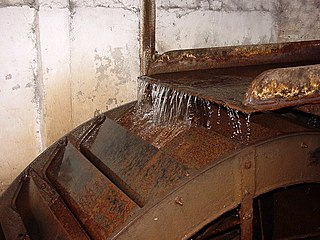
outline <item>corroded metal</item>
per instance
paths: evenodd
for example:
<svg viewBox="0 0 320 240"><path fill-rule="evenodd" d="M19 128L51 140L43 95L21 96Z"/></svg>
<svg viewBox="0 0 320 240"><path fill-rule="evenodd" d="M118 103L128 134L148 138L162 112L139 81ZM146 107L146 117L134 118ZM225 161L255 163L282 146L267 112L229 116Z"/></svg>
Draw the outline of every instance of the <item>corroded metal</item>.
<svg viewBox="0 0 320 240"><path fill-rule="evenodd" d="M319 116L320 116L320 103L317 103L313 104L307 104L300 106L297 107L297 109L302 111L305 112Z"/></svg>
<svg viewBox="0 0 320 240"><path fill-rule="evenodd" d="M142 75L146 75L151 64L155 56L155 8L156 8L155 4L155 0L141 0L141 16L140 39L140 74Z"/></svg>
<svg viewBox="0 0 320 240"><path fill-rule="evenodd" d="M107 178L100 172L72 145L67 145L65 154L62 159L52 162L46 172L51 184L56 190L69 208L71 212L76 213L77 218L90 237L96 239L106 239L112 232L129 218L131 213L137 206L126 194L119 189Z"/></svg>
<svg viewBox="0 0 320 240"><path fill-rule="evenodd" d="M142 76L141 80L154 84L162 85L169 89L189 94L248 114L262 111L279 109L285 107L297 106L311 103L314 104L320 102L320 41L313 41L311 42L304 42L255 46L217 48L209 50L218 53L209 58L202 56L202 51L206 52L207 50L192 50L192 52L209 61L209 65L194 65L198 71L185 71L189 69L179 69L187 72L174 72L170 73L170 66L168 72L149 76ZM183 65L184 59L194 58L195 63L198 63L197 57L192 57L188 55L184 54L176 56L172 53L177 59L172 60ZM229 53L224 60L216 59L223 52ZM211 65L212 69L208 69L199 71L202 67ZM250 55L248 51L250 50L255 51ZM268 55L274 53L276 55ZM195 69L193 67L188 70Z"/></svg>
<svg viewBox="0 0 320 240"><path fill-rule="evenodd" d="M239 155L240 168L241 174L241 208L240 212L241 234L241 239L248 239L248 240L252 239L253 225L253 201L256 188L255 178L256 166L255 152L248 148L248 152L244 151L244 153Z"/></svg>
<svg viewBox="0 0 320 240"><path fill-rule="evenodd" d="M244 102L245 105L252 105L258 108L264 108L263 105L277 105L277 107L299 105L304 103L320 101L320 64L314 65L294 67L273 69L264 72L255 78L252 82L246 94Z"/></svg>
<svg viewBox="0 0 320 240"><path fill-rule="evenodd" d="M29 171L29 176L23 184L15 201L15 203L24 223L25 223L28 233L32 239L89 239L88 235L83 230L75 218L61 199L59 195L53 187L44 180L31 168Z"/></svg>
<svg viewBox="0 0 320 240"><path fill-rule="evenodd" d="M164 53L158 56L156 60L151 65L147 75L150 75L171 72L189 71L196 70L202 70L216 68L224 68L255 65L281 63L306 62L320 61L320 41L307 41L305 42L286 43L276 44L268 44L256 45L240 46L220 47L199 49L177 50Z"/></svg>
<svg viewBox="0 0 320 240"><path fill-rule="evenodd" d="M214 164L184 184L178 189L156 204L145 209L143 213L130 222L125 228L115 235L112 239L186 239L191 236L199 229L225 212L236 207L241 201L241 189L247 188L241 184L241 165L239 161L242 155L251 150L254 151L255 158L250 160L255 161L256 170L253 172L250 182L255 182L255 189L252 196L257 196L277 188L299 183L308 182L320 182L320 170L319 165L315 167L308 164L308 154L310 149L315 149L320 143L320 136L317 132L307 134L294 134L258 144ZM184 200L182 206L175 204L175 199L177 196ZM309 150L300 148L301 142L307 142L310 148ZM289 172L282 170L291 168ZM206 191L199 191L199 189L206 189Z"/></svg>
<svg viewBox="0 0 320 240"><path fill-rule="evenodd" d="M140 121L138 116L130 109L131 104L105 114L118 120L118 124L108 117L97 117L72 132L41 155L15 181L0 199L0 217L1 233L7 239L14 239L18 236L29 236L32 240L42 235L46 239L57 237L68 239L187 239L204 226L229 211L240 206L241 225L243 238L250 238L252 218L247 218L251 213L252 198L277 188L303 182L320 182L319 156L320 132L309 132L308 127L290 122L288 119L271 114L266 114L251 118L252 136L251 146L244 147L230 137L227 112L221 111L221 122L219 126L210 131L200 126L186 128L158 148L150 144L157 135L165 139L169 136L160 134L163 129L158 128L141 115L141 121L145 120L145 124L140 126L131 121ZM240 223L236 219L224 226L234 226ZM153 137L144 138L148 131ZM217 233L218 227L210 233ZM299 134L292 133L300 130ZM136 126L140 131L131 126Z"/></svg>
<svg viewBox="0 0 320 240"><path fill-rule="evenodd" d="M151 197L156 197L179 182L186 174L189 169L166 154L160 151L153 146L145 142L112 121L107 119L97 136L96 141L92 142L85 142L82 147L82 151L87 158L98 168L116 185L123 191L141 207L145 205ZM144 170L145 174L141 174Z"/></svg>

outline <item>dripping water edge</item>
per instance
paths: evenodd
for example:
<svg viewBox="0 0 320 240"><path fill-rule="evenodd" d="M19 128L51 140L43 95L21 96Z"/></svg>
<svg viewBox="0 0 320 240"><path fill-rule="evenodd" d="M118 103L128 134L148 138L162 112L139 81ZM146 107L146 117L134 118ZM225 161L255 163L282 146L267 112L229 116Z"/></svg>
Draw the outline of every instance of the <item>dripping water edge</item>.
<svg viewBox="0 0 320 240"><path fill-rule="evenodd" d="M138 84L137 108L139 112L147 116L151 115L152 122L154 125L175 124L179 121L181 121L189 127L196 125L202 126L209 130L214 130L222 125L227 123L222 122L222 113L226 112L230 130L230 138L238 141L239 143L248 145L250 142L251 131L250 120L251 115L241 113L237 110L219 105L208 100L174 89L162 84L150 83L146 81L139 79Z"/></svg>

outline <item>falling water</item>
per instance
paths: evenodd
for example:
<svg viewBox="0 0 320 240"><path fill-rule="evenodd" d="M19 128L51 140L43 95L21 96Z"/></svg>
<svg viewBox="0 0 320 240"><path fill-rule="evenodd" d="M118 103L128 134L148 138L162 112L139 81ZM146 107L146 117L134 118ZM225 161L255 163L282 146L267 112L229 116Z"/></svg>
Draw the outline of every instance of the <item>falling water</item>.
<svg viewBox="0 0 320 240"><path fill-rule="evenodd" d="M229 118L229 124L228 122L229 127L230 125L232 126L232 130L233 130L231 138L235 138L236 134L235 129L235 122L233 113L229 107L227 107L227 114Z"/></svg>
<svg viewBox="0 0 320 240"><path fill-rule="evenodd" d="M217 125L220 125L221 109L221 107L219 104L217 114Z"/></svg>
<svg viewBox="0 0 320 240"><path fill-rule="evenodd" d="M318 123L319 121L317 116L313 116L308 120L307 124L308 122L308 125L310 125L314 127L317 127L318 125Z"/></svg>
<svg viewBox="0 0 320 240"><path fill-rule="evenodd" d="M232 109L228 107L227 108L227 115L229 116L230 124L232 127L232 134L231 138L237 139L240 143L243 143L243 139L241 126L241 122L239 114L237 110Z"/></svg>
<svg viewBox="0 0 320 240"><path fill-rule="evenodd" d="M140 79L138 79L138 87L137 96L138 106L141 106L143 101L145 98L148 86L149 86L149 83L146 81L144 81Z"/></svg>
<svg viewBox="0 0 320 240"><path fill-rule="evenodd" d="M207 129L211 129L212 126L211 121L212 116L214 112L213 107L211 102L207 100L203 101L204 105L203 103L204 109L208 110L207 111L207 118L206 125Z"/></svg>
<svg viewBox="0 0 320 240"><path fill-rule="evenodd" d="M148 103L150 106L151 111L144 113L152 115L152 120L153 124L174 124L181 121L190 126L198 123L202 121L201 125L209 129L213 129L213 117L216 115L216 124L221 125L221 106L215 104L210 101L202 99L184 92L169 88L170 87L160 84L149 83L145 81L140 80L138 84L138 104L140 109L143 104ZM229 118L229 124L232 130L231 138L232 138L242 143L248 144L250 140L250 115L248 115L244 118L246 131L243 131L240 115L238 111L227 107L226 111ZM215 106L217 109L217 114L213 114Z"/></svg>
<svg viewBox="0 0 320 240"><path fill-rule="evenodd" d="M190 125L193 119L195 114L195 110L197 103L197 97L193 96L183 92L178 92L177 90L173 90L166 86L161 85L157 84L141 84L139 88L138 94L144 94L149 90L145 90L149 88L151 92L149 101L151 105L153 116L153 120L155 124L159 124L165 122L175 122L179 119L183 120ZM138 104L141 105L142 101L146 96L138 96Z"/></svg>
<svg viewBox="0 0 320 240"><path fill-rule="evenodd" d="M186 107L185 118L185 122L190 126L191 126L192 120L193 120L195 116L195 112L197 97L190 95L189 94L188 99Z"/></svg>
<svg viewBox="0 0 320 240"><path fill-rule="evenodd" d="M238 133L240 143L243 143L243 138L241 126L241 122L238 110L234 110L235 115L236 119L236 125L237 135Z"/></svg>
<svg viewBox="0 0 320 240"><path fill-rule="evenodd" d="M183 105L182 103L186 101L183 101L187 98L187 94L183 92L180 92L179 96L178 97L179 104L178 105L176 111L176 118L178 119L180 115L181 117L183 110Z"/></svg>
<svg viewBox="0 0 320 240"><path fill-rule="evenodd" d="M249 144L251 135L251 131L250 120L251 115L249 113L246 117L246 144Z"/></svg>

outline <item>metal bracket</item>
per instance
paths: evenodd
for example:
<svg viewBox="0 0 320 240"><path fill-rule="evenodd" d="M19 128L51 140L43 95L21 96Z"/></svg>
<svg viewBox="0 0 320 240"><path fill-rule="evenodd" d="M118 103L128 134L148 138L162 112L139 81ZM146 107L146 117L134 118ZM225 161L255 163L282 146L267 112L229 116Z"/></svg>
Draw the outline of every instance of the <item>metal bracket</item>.
<svg viewBox="0 0 320 240"><path fill-rule="evenodd" d="M155 31L156 9L156 5L155 0L141 0L141 15L140 38L140 75L147 75L148 71L151 61L153 61L153 57L155 56Z"/></svg>
<svg viewBox="0 0 320 240"><path fill-rule="evenodd" d="M256 154L255 153L255 149L250 149L250 151L245 154L241 155L240 162L241 168L240 166L241 176L241 209L240 214L241 222L240 220L241 226L241 239L251 240L252 236L253 228L252 230L253 222L253 199L255 195L255 158Z"/></svg>

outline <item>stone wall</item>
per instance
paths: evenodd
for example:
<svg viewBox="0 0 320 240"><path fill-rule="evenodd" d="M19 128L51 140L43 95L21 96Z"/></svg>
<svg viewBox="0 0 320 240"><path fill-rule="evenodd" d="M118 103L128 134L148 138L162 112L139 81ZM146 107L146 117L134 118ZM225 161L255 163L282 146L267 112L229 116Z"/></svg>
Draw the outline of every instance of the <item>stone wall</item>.
<svg viewBox="0 0 320 240"><path fill-rule="evenodd" d="M45 148L73 128L97 114L135 99L136 95L136 79L139 74L139 16L140 0L36 0L0 0L0 82L0 125L1 129L0 190L6 186ZM320 39L320 3L316 0L199 0L157 0L157 52L162 52L174 49L276 42L299 40Z"/></svg>

